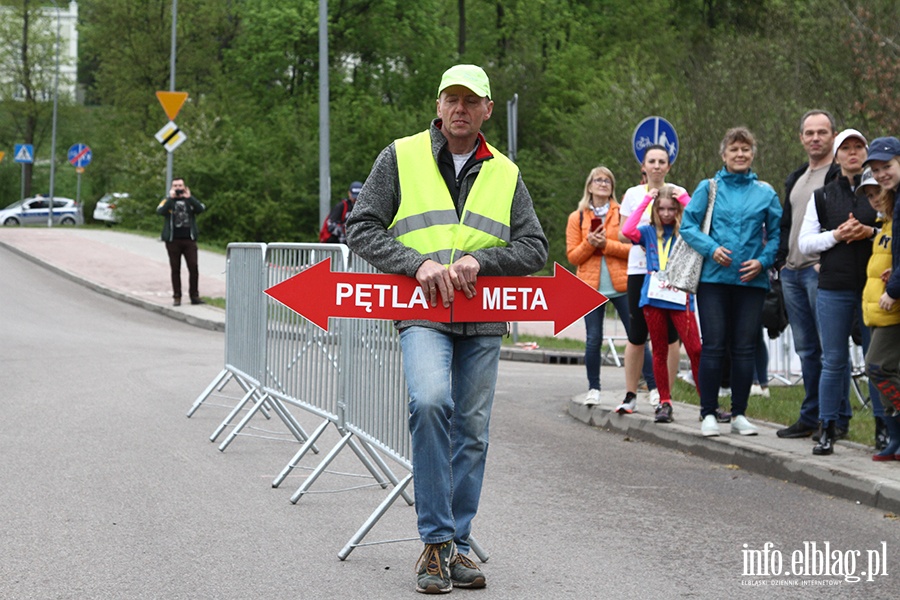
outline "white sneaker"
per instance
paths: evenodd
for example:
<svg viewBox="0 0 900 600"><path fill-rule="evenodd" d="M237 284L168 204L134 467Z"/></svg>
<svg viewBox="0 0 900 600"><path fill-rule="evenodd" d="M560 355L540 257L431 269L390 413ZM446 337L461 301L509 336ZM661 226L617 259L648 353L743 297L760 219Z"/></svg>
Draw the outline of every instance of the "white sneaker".
<svg viewBox="0 0 900 600"><path fill-rule="evenodd" d="M631 414L637 411L637 399L635 394L628 392L624 401L619 405L615 409L618 414Z"/></svg>
<svg viewBox="0 0 900 600"><path fill-rule="evenodd" d="M600 390L596 389L590 389L586 396L583 404L586 406L593 406L599 404L600 400Z"/></svg>
<svg viewBox="0 0 900 600"><path fill-rule="evenodd" d="M744 415L739 415L734 417L731 426L732 433L737 433L744 436L758 435L758 428L749 422Z"/></svg>
<svg viewBox="0 0 900 600"><path fill-rule="evenodd" d="M703 420L701 424L701 434L705 437L720 436L720 431L719 426L715 415L707 415Z"/></svg>
<svg viewBox="0 0 900 600"><path fill-rule="evenodd" d="M660 401L660 395L657 389L654 389L649 391L648 397L648 401L651 406L655 408L659 405Z"/></svg>
<svg viewBox="0 0 900 600"><path fill-rule="evenodd" d="M770 395L768 387L764 388L758 384L753 384L750 389L749 396L759 396L764 397L769 399Z"/></svg>
<svg viewBox="0 0 900 600"><path fill-rule="evenodd" d="M730 397L731 395L731 390L730 388L720 387L719 389L718 396L719 398Z"/></svg>
<svg viewBox="0 0 900 600"><path fill-rule="evenodd" d="M685 372L680 372L677 377L683 381L691 385L696 387L696 384L694 380L693 375L691 371Z"/></svg>

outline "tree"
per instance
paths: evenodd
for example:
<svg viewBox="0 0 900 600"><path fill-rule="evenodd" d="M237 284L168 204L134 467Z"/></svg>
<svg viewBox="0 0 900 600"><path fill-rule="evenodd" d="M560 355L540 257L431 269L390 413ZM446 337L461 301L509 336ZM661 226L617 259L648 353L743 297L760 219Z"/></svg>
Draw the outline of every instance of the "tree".
<svg viewBox="0 0 900 600"><path fill-rule="evenodd" d="M34 145L36 155L50 131L56 60L56 21L41 3L30 0L21 0L14 4L0 7L0 74L0 105L3 111L0 121L0 140L6 148L18 142ZM33 164L25 163L23 171L25 197L32 194Z"/></svg>

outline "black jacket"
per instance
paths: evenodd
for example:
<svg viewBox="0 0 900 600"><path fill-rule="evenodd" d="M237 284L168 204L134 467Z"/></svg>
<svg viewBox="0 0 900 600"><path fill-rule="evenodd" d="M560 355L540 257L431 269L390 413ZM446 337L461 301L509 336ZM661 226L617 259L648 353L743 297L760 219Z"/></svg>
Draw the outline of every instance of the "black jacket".
<svg viewBox="0 0 900 600"><path fill-rule="evenodd" d="M839 242L831 248L820 253L820 267L818 285L819 289L836 290L851 290L861 293L867 279L867 266L872 250L872 240L860 240L847 243ZM856 195L850 181L842 175L815 192L814 199L820 225L821 231L832 231L847 220L849 214L853 214L856 219L865 225L875 227L877 214L868 201ZM859 183L859 175L853 185Z"/></svg>

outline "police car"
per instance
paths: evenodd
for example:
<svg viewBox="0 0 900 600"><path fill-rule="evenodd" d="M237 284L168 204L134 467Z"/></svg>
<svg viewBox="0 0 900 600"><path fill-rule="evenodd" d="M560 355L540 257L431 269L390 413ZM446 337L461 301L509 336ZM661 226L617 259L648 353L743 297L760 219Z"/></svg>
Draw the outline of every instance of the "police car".
<svg viewBox="0 0 900 600"><path fill-rule="evenodd" d="M0 224L7 226L32 225L46 225L48 215L50 211L50 198L39 195L15 202L0 211ZM53 201L52 218L54 224L61 225L80 225L84 223L82 206L71 198L55 197Z"/></svg>

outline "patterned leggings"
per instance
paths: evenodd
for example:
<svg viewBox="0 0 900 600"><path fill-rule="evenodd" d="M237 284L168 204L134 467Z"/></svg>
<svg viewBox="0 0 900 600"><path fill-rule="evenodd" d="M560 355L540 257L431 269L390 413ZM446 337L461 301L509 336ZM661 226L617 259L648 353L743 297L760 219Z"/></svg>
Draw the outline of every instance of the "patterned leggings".
<svg viewBox="0 0 900 600"><path fill-rule="evenodd" d="M683 311L664 309L651 306L643 306L643 312L648 328L652 346L653 370L661 402L671 402L671 395L667 364L668 354L668 329L670 321L677 331L690 360L694 381L699 382L698 372L701 348L699 333L694 314L691 310L687 309Z"/></svg>

